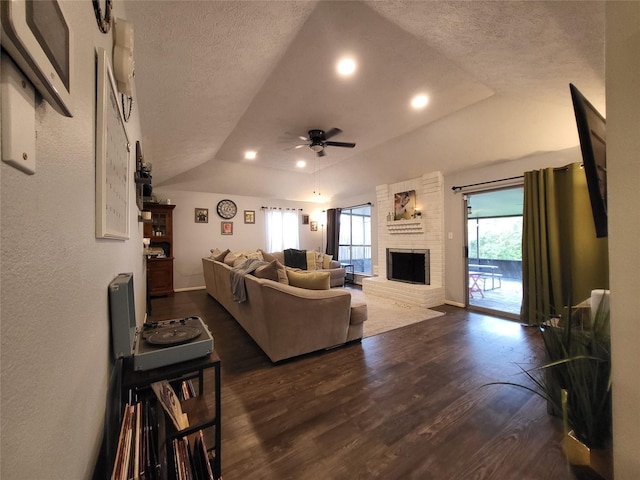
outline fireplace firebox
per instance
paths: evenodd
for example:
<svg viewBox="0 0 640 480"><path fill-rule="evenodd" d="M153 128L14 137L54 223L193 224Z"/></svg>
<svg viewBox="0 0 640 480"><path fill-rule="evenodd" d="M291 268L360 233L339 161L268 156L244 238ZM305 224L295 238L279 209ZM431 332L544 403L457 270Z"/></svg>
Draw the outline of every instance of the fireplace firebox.
<svg viewBox="0 0 640 480"><path fill-rule="evenodd" d="M430 274L429 249L408 249L386 248L387 266L387 279L391 280L416 284L430 285Z"/></svg>

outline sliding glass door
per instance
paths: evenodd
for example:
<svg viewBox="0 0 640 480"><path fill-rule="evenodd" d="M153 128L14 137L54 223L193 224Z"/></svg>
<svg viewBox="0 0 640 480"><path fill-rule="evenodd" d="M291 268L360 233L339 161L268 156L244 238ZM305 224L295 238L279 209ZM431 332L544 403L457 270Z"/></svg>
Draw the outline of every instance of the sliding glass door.
<svg viewBox="0 0 640 480"><path fill-rule="evenodd" d="M523 187L514 187L476 193L465 194L466 220L467 258L465 275L468 281L467 304L470 309L489 312L514 319L519 319L522 296L522 233Z"/></svg>
<svg viewBox="0 0 640 480"><path fill-rule="evenodd" d="M342 208L340 218L339 251L338 259L344 264L348 264L353 265L353 272L356 273L372 274L371 255L371 205L363 205L358 207Z"/></svg>

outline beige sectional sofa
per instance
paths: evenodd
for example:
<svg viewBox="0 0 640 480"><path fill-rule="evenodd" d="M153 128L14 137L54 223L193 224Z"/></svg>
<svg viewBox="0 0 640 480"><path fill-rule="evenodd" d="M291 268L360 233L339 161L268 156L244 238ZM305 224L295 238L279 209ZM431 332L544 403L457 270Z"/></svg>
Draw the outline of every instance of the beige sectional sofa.
<svg viewBox="0 0 640 480"><path fill-rule="evenodd" d="M353 305L350 293L345 289L310 290L247 274L245 278L246 301L238 303L233 299L230 276L232 267L222 262L207 258L202 258L203 270L207 292L225 308L254 340L273 362L324 349L330 348L361 339L363 335L363 323L366 319L367 311L366 303L354 300Z"/></svg>

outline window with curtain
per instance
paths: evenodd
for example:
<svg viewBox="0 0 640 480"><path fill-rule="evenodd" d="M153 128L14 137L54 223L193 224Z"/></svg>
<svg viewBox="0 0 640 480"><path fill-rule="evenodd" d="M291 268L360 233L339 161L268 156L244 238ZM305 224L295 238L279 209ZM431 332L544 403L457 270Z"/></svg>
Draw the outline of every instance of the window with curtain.
<svg viewBox="0 0 640 480"><path fill-rule="evenodd" d="M339 251L339 258L342 263L346 263L354 265L354 272L372 274L371 247L371 205L364 205L356 207L342 209L340 216Z"/></svg>
<svg viewBox="0 0 640 480"><path fill-rule="evenodd" d="M266 237L266 247L268 252L272 252L281 251L288 248L299 248L299 219L298 210L292 209L272 208L264 209L265 215Z"/></svg>

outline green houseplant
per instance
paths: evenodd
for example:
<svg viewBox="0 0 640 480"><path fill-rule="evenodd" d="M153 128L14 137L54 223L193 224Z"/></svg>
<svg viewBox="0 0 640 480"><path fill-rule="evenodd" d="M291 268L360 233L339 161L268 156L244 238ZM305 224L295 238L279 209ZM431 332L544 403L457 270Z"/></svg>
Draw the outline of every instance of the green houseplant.
<svg viewBox="0 0 640 480"><path fill-rule="evenodd" d="M577 325L573 309L569 309L568 319L560 326L555 326L547 322L540 326L548 361L544 368L550 372L542 385L544 391L553 392L553 388L557 386L566 391L566 403L554 396L549 398L556 408L565 413L565 421L578 439L590 448L606 448L611 438L611 365L608 296L604 295L591 319L590 325L585 326Z"/></svg>
<svg viewBox="0 0 640 480"><path fill-rule="evenodd" d="M547 320L539 325L545 348L546 360L544 365L531 369L520 368L532 383L527 385L511 382L494 382L494 384L513 385L529 390L545 399L553 412L562 412L565 429L563 449L571 464L593 463L593 457L603 456L597 453L591 456L592 451L609 451L611 443L611 373L609 296L603 294L596 310L568 307L564 317ZM610 465L591 465L601 476L609 477ZM596 464L603 462L598 457Z"/></svg>

